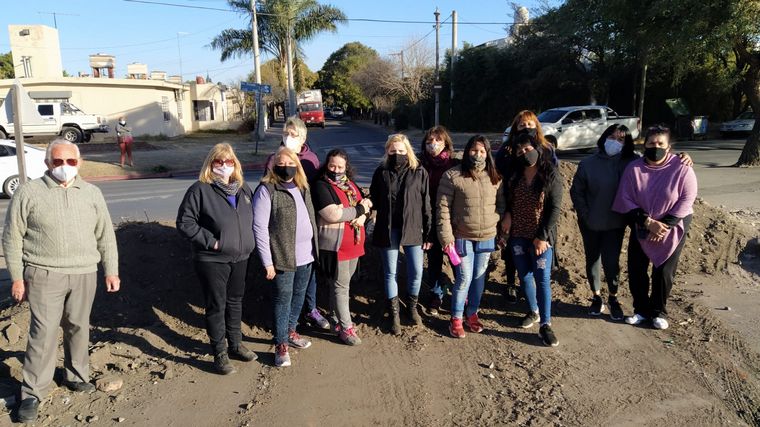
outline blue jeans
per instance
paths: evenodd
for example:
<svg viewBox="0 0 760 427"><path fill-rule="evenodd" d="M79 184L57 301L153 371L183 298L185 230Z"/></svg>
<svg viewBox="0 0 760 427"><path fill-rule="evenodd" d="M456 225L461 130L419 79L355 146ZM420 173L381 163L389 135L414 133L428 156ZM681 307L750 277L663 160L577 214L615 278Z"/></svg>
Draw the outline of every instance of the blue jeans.
<svg viewBox="0 0 760 427"><path fill-rule="evenodd" d="M316 273L313 269L306 289L305 300L305 304L306 312L309 313L317 308L316 298L317 288L317 284Z"/></svg>
<svg viewBox="0 0 760 427"><path fill-rule="evenodd" d="M386 298L391 299L398 296L398 285L396 279L397 267L399 252L399 244L401 236L401 231L397 229L392 229L390 247L380 248L384 270L384 282L386 294ZM423 252L421 245L403 246L406 260L407 272L407 288L409 296L418 296L421 285L423 268Z"/></svg>
<svg viewBox="0 0 760 427"><path fill-rule="evenodd" d="M512 252L515 266L530 308L534 312L539 312L541 325L551 324L551 269L553 257L553 248L548 248L541 256L536 255L532 239L512 237L509 241L509 247Z"/></svg>
<svg viewBox="0 0 760 427"><path fill-rule="evenodd" d="M304 297L307 286L311 276L312 264L310 263L302 266L298 266L294 272L285 272L277 270L274 280L275 289L274 296L274 335L276 344L283 344L288 342L288 334L290 330L295 331L300 313L304 302Z"/></svg>
<svg viewBox="0 0 760 427"><path fill-rule="evenodd" d="M486 272L490 256L490 252L474 253L473 246L473 241L468 240L464 240L464 244L466 255L460 256L461 262L459 265L454 267L455 278L455 282L452 288L452 293L451 316L457 318L462 318L463 313L468 317L477 313L484 289L486 277ZM465 300L467 300L466 313L465 310Z"/></svg>

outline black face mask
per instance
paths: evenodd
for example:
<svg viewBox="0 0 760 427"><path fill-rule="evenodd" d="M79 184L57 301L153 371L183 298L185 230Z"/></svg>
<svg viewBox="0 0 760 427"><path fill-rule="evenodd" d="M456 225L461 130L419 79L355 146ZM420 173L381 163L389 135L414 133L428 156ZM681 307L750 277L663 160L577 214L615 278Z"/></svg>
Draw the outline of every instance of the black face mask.
<svg viewBox="0 0 760 427"><path fill-rule="evenodd" d="M293 178L294 178L297 172L297 166L283 166L277 165L273 167L273 172L284 181L288 181Z"/></svg>
<svg viewBox="0 0 760 427"><path fill-rule="evenodd" d="M345 176L346 176L345 172L337 173L329 170L325 172L326 177L332 181L337 182L342 181Z"/></svg>
<svg viewBox="0 0 760 427"><path fill-rule="evenodd" d="M403 154L392 154L388 156L389 164L390 168L400 169L408 165L408 159L407 155Z"/></svg>
<svg viewBox="0 0 760 427"><path fill-rule="evenodd" d="M522 157L522 161L525 166L527 167L531 167L533 166L537 163L539 155L538 151L534 149L525 153Z"/></svg>
<svg viewBox="0 0 760 427"><path fill-rule="evenodd" d="M659 147L647 147L644 151L644 155L646 159L651 160L649 161L657 162L661 161L665 157L667 153L667 149Z"/></svg>

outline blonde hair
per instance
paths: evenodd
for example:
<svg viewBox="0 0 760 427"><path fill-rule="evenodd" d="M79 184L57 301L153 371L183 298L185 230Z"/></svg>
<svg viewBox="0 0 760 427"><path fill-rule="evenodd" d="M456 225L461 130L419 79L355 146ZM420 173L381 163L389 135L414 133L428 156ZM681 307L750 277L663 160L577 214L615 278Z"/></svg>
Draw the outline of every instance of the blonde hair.
<svg viewBox="0 0 760 427"><path fill-rule="evenodd" d="M303 190L309 188L307 178L301 163L296 153L286 147L280 147L274 155L272 168L268 169L266 174L261 181L265 183L276 184L282 184L284 181L273 171L282 155L286 156L296 163L297 171L293 181L298 188Z"/></svg>
<svg viewBox="0 0 760 427"><path fill-rule="evenodd" d="M283 133L287 132L288 128L294 128L298 134L298 138L303 145L306 141L307 135L307 128L304 122L299 118L295 116L290 116L292 117L288 117L283 127Z"/></svg>
<svg viewBox="0 0 760 427"><path fill-rule="evenodd" d="M209 152L204 162L199 175L199 181L209 184L214 183L213 161L217 159L232 159L234 162L234 170L230 177L231 182L235 181L241 184L243 183L243 179L242 166L233 149L229 143L218 143Z"/></svg>
<svg viewBox="0 0 760 427"><path fill-rule="evenodd" d="M399 142L403 144L407 152L408 162L410 169L416 169L419 165L419 161L414 151L408 138L403 134L391 134L387 140L385 146L385 153L381 161L384 166L388 168L388 151L391 146L396 143Z"/></svg>

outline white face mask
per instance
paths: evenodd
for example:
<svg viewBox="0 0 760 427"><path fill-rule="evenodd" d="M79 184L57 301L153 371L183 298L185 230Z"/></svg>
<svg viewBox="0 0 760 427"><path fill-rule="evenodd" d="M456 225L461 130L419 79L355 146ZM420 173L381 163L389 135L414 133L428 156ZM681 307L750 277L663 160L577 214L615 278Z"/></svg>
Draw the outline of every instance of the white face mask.
<svg viewBox="0 0 760 427"><path fill-rule="evenodd" d="M71 182L75 178L78 173L78 167L65 164L54 168L51 171L52 176L59 181L67 184Z"/></svg>
<svg viewBox="0 0 760 427"><path fill-rule="evenodd" d="M445 144L443 143L429 143L426 145L428 151L431 155L435 157L436 156L442 152Z"/></svg>
<svg viewBox="0 0 760 427"><path fill-rule="evenodd" d="M604 145L604 149L608 156L614 156L618 154L622 151L623 145L622 143L616 140L612 139L607 139Z"/></svg>
<svg viewBox="0 0 760 427"><path fill-rule="evenodd" d="M301 142L298 138L287 135L283 140L283 142L287 148L296 153L300 152Z"/></svg>
<svg viewBox="0 0 760 427"><path fill-rule="evenodd" d="M126 124L126 121L122 120L118 122L120 123L119 124L123 126Z"/></svg>
<svg viewBox="0 0 760 427"><path fill-rule="evenodd" d="M225 180L229 179L234 170L234 166L230 166L224 165L223 166L217 167L213 167L212 172Z"/></svg>

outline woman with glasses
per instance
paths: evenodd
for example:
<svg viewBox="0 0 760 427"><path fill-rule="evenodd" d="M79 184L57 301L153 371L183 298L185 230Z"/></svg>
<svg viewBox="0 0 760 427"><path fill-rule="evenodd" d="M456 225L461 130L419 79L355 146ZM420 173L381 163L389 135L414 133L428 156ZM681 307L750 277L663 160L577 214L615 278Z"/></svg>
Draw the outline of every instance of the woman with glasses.
<svg viewBox="0 0 760 427"><path fill-rule="evenodd" d="M694 171L675 155L671 153L670 130L662 125L647 129L643 158L631 162L622 175L612 209L625 216L632 230L629 240L628 253L628 264L629 284L633 300L634 314L625 319L626 323L636 325L650 321L656 329L667 329L669 324L666 318L666 305L693 213L693 203L697 194L697 180ZM651 263L652 267L651 279L648 272Z"/></svg>
<svg viewBox="0 0 760 427"><path fill-rule="evenodd" d="M215 372L225 375L237 371L230 362L230 357L245 361L257 359L255 353L243 346L241 328L242 304L245 288L245 280L249 257L254 248L252 201L252 191L244 181L240 162L229 144L223 143L214 146L207 156L201 169L198 181L188 189L179 208L176 225L181 234L191 242L196 270L205 299L205 314L207 331L214 356L213 368Z"/></svg>

